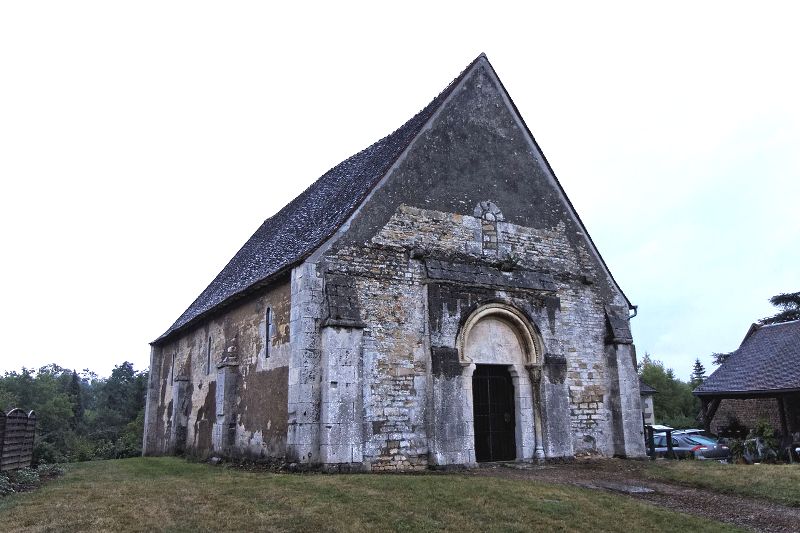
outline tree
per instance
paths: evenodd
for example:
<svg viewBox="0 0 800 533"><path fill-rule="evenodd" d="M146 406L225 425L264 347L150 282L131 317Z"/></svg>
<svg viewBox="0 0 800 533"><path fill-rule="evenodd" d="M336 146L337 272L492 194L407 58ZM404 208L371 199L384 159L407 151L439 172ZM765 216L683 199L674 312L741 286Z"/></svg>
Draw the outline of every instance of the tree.
<svg viewBox="0 0 800 533"><path fill-rule="evenodd" d="M691 375L690 379L690 383L693 389L697 387L704 382L706 378L705 371L704 367L698 358L696 358Z"/></svg>
<svg viewBox="0 0 800 533"><path fill-rule="evenodd" d="M772 316L761 319L760 323L764 325L780 323L797 320L800 320L800 292L783 293L770 297L771 304L781 309L781 311Z"/></svg>
<svg viewBox="0 0 800 533"><path fill-rule="evenodd" d="M711 355L711 356L713 360L712 361L714 365L720 365L724 363L727 359L733 352L724 353L716 352Z"/></svg>
<svg viewBox="0 0 800 533"><path fill-rule="evenodd" d="M0 407L6 409L17 407L25 411L36 410L37 420L34 461L55 462L93 459L97 457L109 458L134 456L141 454L144 406L148 372L137 372L128 361L116 367L109 378L101 378L86 369L80 373L52 364L33 370L24 368L19 372L5 372L0 378Z"/></svg>
<svg viewBox="0 0 800 533"><path fill-rule="evenodd" d="M654 414L657 422L666 424L676 428L685 427L692 427L696 425L695 418L699 411L699 402L692 393L693 386L675 377L673 369L665 368L663 362L653 359L647 352L642 360L640 376L644 382L653 387L659 392L654 395Z"/></svg>

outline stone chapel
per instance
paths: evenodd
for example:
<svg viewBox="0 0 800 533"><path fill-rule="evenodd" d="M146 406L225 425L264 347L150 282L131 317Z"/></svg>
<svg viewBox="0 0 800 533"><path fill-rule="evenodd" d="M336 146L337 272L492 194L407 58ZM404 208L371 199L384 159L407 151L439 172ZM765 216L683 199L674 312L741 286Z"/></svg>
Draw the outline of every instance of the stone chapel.
<svg viewBox="0 0 800 533"><path fill-rule="evenodd" d="M537 461L566 458L585 452L606 456L644 457L639 384L629 322L634 307L615 280L487 57L480 55L424 109L391 134L331 169L278 213L267 219L177 321L151 344L150 376L145 420L144 453L273 459L333 470L410 470L493 461Z"/></svg>

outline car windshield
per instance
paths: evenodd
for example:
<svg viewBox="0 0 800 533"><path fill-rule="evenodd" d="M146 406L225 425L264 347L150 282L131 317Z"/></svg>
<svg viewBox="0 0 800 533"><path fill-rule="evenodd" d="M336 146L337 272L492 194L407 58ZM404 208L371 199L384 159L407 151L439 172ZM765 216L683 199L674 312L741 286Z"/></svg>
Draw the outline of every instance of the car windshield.
<svg viewBox="0 0 800 533"><path fill-rule="evenodd" d="M710 445L712 446L717 444L717 442L711 438L705 437L701 435L693 435L685 439L692 444L705 445Z"/></svg>

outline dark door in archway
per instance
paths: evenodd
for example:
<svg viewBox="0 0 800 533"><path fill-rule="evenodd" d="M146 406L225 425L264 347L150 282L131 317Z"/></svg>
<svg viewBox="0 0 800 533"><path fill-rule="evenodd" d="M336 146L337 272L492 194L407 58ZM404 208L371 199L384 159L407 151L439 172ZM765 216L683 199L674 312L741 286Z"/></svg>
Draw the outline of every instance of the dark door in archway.
<svg viewBox="0 0 800 533"><path fill-rule="evenodd" d="M476 460L480 462L512 460L516 459L514 392L512 380L507 367L498 365L477 365L473 375L473 397L475 446Z"/></svg>

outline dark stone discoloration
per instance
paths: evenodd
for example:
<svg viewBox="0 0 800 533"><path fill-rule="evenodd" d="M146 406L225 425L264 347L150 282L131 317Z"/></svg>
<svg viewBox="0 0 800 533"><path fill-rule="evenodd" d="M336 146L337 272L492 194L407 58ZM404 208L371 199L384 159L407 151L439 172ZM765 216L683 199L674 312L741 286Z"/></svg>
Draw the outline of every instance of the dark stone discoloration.
<svg viewBox="0 0 800 533"><path fill-rule="evenodd" d="M547 354L545 356L545 366L547 378L551 384L562 384L565 382L567 370L567 360L563 355Z"/></svg>
<svg viewBox="0 0 800 533"><path fill-rule="evenodd" d="M285 455L286 435L288 424L287 404L288 400L288 367L280 367L273 370L247 373L247 387L242 390L238 400L236 410L239 414L239 422L245 430L250 432L261 431L262 436L263 456L268 457L281 457Z"/></svg>
<svg viewBox="0 0 800 533"><path fill-rule="evenodd" d="M507 271L502 271L494 267L480 264L456 263L440 260L430 259L425 261L428 277L433 280L458 283L475 286L481 286L498 287L504 289L532 290L541 291L556 291L556 286L550 274L523 270Z"/></svg>
<svg viewBox="0 0 800 533"><path fill-rule="evenodd" d="M212 381L208 383L208 385L203 405L199 408L195 419L194 428L194 435L193 454L202 457L208 456L212 451L212 435L213 425L216 418L216 382Z"/></svg>
<svg viewBox="0 0 800 533"><path fill-rule="evenodd" d="M459 361L459 354L457 349L445 346L435 346L431 348L431 369L433 375L442 378L453 378L461 375L463 369Z"/></svg>
<svg viewBox="0 0 800 533"><path fill-rule="evenodd" d="M351 277L330 273L325 276L326 317L323 321L323 326L354 327L364 327L354 279Z"/></svg>

